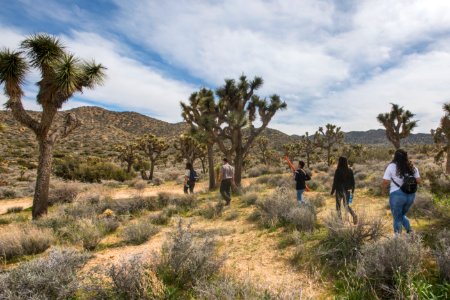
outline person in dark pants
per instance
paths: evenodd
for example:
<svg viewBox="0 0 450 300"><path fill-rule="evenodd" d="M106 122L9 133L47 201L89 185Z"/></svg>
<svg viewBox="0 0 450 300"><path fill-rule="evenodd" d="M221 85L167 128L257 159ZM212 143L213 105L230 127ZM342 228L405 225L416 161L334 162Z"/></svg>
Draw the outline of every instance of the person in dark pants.
<svg viewBox="0 0 450 300"><path fill-rule="evenodd" d="M306 188L306 181L310 180L311 178L304 170L305 163L303 161L299 161L298 168L295 172L296 189L297 195L297 200L299 204L300 204L304 203L304 199L303 194Z"/></svg>
<svg viewBox="0 0 450 300"><path fill-rule="evenodd" d="M220 187L220 192L223 198L226 202L226 205L230 205L231 199L231 188L233 184L234 186L234 167L232 167L229 163L227 158L223 158L223 166L221 167L220 174L220 178L221 182Z"/></svg>
<svg viewBox="0 0 450 300"><path fill-rule="evenodd" d="M192 163L187 162L189 163L186 163L184 181L184 193L187 194L188 194L188 190L192 195L194 193L195 181L196 174L192 164Z"/></svg>
<svg viewBox="0 0 450 300"><path fill-rule="evenodd" d="M335 172L331 194L332 196L336 191L336 209L339 217L342 218L341 213L341 201L345 208L351 215L353 219L353 223L356 225L358 221L357 215L356 214L349 205L349 200L351 195L353 195L355 188L355 183L353 171L348 166L348 162L346 157L339 157L338 164L337 168Z"/></svg>
<svg viewBox="0 0 450 300"><path fill-rule="evenodd" d="M382 190L384 195L388 186L390 185L389 202L393 218L393 228L395 234L400 234L402 231L403 226L408 234L412 231L410 223L406 215L408 211L413 204L415 197L415 192L408 194L402 191L401 187L408 176L415 178L416 184L421 184L421 178L418 170L409 159L407 152L399 148L394 154L394 157L392 161L386 169L383 178Z"/></svg>

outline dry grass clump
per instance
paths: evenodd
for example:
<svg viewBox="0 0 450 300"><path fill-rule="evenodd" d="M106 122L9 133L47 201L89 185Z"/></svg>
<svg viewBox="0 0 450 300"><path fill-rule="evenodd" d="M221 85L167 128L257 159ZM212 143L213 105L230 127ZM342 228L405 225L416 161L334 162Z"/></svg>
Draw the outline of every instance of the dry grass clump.
<svg viewBox="0 0 450 300"><path fill-rule="evenodd" d="M113 211L119 215L125 215L134 214L139 212L143 210L154 210L157 208L156 199L153 197L140 197L138 196L136 197L120 199L106 199L100 202L99 207L99 211L104 212L107 208Z"/></svg>
<svg viewBox="0 0 450 300"><path fill-rule="evenodd" d="M247 171L247 175L250 177L258 177L262 175L269 174L269 167L265 165L259 165L251 168Z"/></svg>
<svg viewBox="0 0 450 300"><path fill-rule="evenodd" d="M423 259L426 252L421 240L420 236L414 235L396 235L396 236L378 241L378 242L365 245L362 249L358 259L356 274L370 282L373 288L382 294L396 289L396 283L400 279L408 276L413 278L419 274L422 270Z"/></svg>
<svg viewBox="0 0 450 300"><path fill-rule="evenodd" d="M108 273L112 283L111 293L119 299L164 299L164 285L158 278L150 266L144 262L142 260L139 256L132 256L132 257L117 264L112 266Z"/></svg>
<svg viewBox="0 0 450 300"><path fill-rule="evenodd" d="M376 241L382 237L383 233L383 225L381 219L370 219L363 215L364 214L359 215L358 225L351 225L347 222L343 222L336 214L331 214L325 221L325 225L327 233L324 239L320 241L316 254L321 261L327 265L336 266L341 266L355 260L362 247L367 243Z"/></svg>
<svg viewBox="0 0 450 300"><path fill-rule="evenodd" d="M306 201L308 202L316 208L320 208L326 205L326 199L324 195L320 194L316 193L318 194L311 195L307 195L306 197Z"/></svg>
<svg viewBox="0 0 450 300"><path fill-rule="evenodd" d="M0 299L71 299L74 297L79 285L76 275L76 271L84 264L87 259L87 255L72 249L53 249L47 256L24 263L9 271L0 275Z"/></svg>
<svg viewBox="0 0 450 300"><path fill-rule="evenodd" d="M166 225L169 223L172 216L174 212L169 208L171 207L166 207L161 211L156 214L151 216L150 218L150 222L153 224L160 225Z"/></svg>
<svg viewBox="0 0 450 300"><path fill-rule="evenodd" d="M316 225L316 212L314 206L306 204L301 204L300 206L296 206L291 209L287 216L287 221L289 225L299 231L309 231L309 232L313 231Z"/></svg>
<svg viewBox="0 0 450 300"><path fill-rule="evenodd" d="M12 207L9 207L7 210L7 214L16 213L23 211L23 207L21 206L16 206Z"/></svg>
<svg viewBox="0 0 450 300"><path fill-rule="evenodd" d="M249 206L255 204L258 198L258 194L255 192L248 192L250 193L246 193L240 197L242 202L245 206Z"/></svg>
<svg viewBox="0 0 450 300"><path fill-rule="evenodd" d="M439 271L442 278L450 282L450 231L446 230L442 230L437 236L436 247L434 253Z"/></svg>
<svg viewBox="0 0 450 300"><path fill-rule="evenodd" d="M184 226L181 219L177 225L177 230L172 235L169 241L165 242L161 250L161 256L157 266L157 273L164 283L168 285L177 287L182 289L192 287L197 283L208 279L215 275L219 270L223 263L223 257L218 257L216 253L216 242L212 239L207 238L203 240L194 240L190 225Z"/></svg>
<svg viewBox="0 0 450 300"><path fill-rule="evenodd" d="M128 243L134 244L136 245L141 244L145 242L152 236L156 234L160 230L156 226L152 225L149 220L142 219L137 222L129 225L125 227L122 233L123 239Z"/></svg>
<svg viewBox="0 0 450 300"><path fill-rule="evenodd" d="M213 219L222 216L223 211L225 206L225 202L221 200L220 200L215 203L208 202L206 207L201 210L200 213L204 218L209 219Z"/></svg>
<svg viewBox="0 0 450 300"><path fill-rule="evenodd" d="M428 216L430 217L437 213L435 210L436 208L431 194L426 192L420 191L420 192L416 194L416 197L412 206L410 210L411 215L415 217L419 217Z"/></svg>
<svg viewBox="0 0 450 300"><path fill-rule="evenodd" d="M7 260L25 255L29 255L41 253L48 249L54 240L54 238L51 231L47 229L40 229L32 226L28 226L21 228L14 226L10 226L2 229L0 236L0 260Z"/></svg>
<svg viewBox="0 0 450 300"><path fill-rule="evenodd" d="M82 184L71 182L63 182L65 183L58 184L54 187L50 188L48 198L49 205L53 205L57 203L69 203L73 202L76 198L83 190Z"/></svg>

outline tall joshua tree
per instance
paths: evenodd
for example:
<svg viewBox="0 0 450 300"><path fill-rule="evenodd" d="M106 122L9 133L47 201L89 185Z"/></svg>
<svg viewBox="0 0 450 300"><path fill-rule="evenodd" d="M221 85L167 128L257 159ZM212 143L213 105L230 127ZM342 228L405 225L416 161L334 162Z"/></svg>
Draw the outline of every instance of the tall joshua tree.
<svg viewBox="0 0 450 300"><path fill-rule="evenodd" d="M235 166L235 182L239 187L241 182L243 162L254 141L268 125L274 115L277 111L287 108L286 103L282 101L278 95L274 95L270 96L270 102L256 95L255 91L259 89L263 84L262 78L256 77L250 82L244 74L237 81L230 79L225 80L225 84L216 91L218 98L218 127L216 127L218 134L215 138L219 148L230 161L232 158ZM261 125L258 128L253 125L258 118ZM244 129L248 129L247 130L244 137Z"/></svg>
<svg viewBox="0 0 450 300"><path fill-rule="evenodd" d="M199 159L203 161L207 153L206 145L202 143L197 140L192 136L187 134L182 134L175 140L174 147L178 151L177 156L177 160L180 161L184 159L193 164L194 164L197 159Z"/></svg>
<svg viewBox="0 0 450 300"><path fill-rule="evenodd" d="M396 104L391 103L392 107L390 113L382 113L377 116L377 120L385 127L386 131L386 135L389 141L394 145L395 149L399 149L401 145L401 140L409 136L414 128L417 127L417 121L412 119L415 115L408 110L404 110L403 108Z"/></svg>
<svg viewBox="0 0 450 300"><path fill-rule="evenodd" d="M118 154L117 156L119 160L126 163L127 165L127 173L130 173L133 165L139 157L138 146L138 144L134 142L129 143L117 145L115 147L115 151L119 153Z"/></svg>
<svg viewBox="0 0 450 300"><path fill-rule="evenodd" d="M314 143L316 146L325 150L327 154L327 164L329 167L332 163L332 159L331 152L334 146L342 143L344 139L344 134L338 126L330 124L327 124L324 131L324 127L319 127L319 130L315 134L314 139Z"/></svg>
<svg viewBox="0 0 450 300"><path fill-rule="evenodd" d="M166 150L170 147L167 143L163 138L159 138L151 134L147 134L139 139L138 144L139 148L145 155L149 159L150 163L150 169L149 180L153 180L154 167L157 162L161 160L167 156Z"/></svg>
<svg viewBox="0 0 450 300"><path fill-rule="evenodd" d="M440 147L439 151L435 157L435 160L438 161L446 154L446 172L450 175L450 102L443 105L443 107L445 114L440 121L440 126L435 130L431 131L435 143Z"/></svg>
<svg viewBox="0 0 450 300"><path fill-rule="evenodd" d="M209 184L209 189L213 190L216 185L215 181L214 158L214 145L219 132L218 127L220 127L218 116L218 109L214 99L214 92L208 89L203 88L196 92L192 93L189 99L189 103L188 104L181 102L182 112L182 117L191 127L192 133L200 138L206 145L208 162Z"/></svg>
<svg viewBox="0 0 450 300"><path fill-rule="evenodd" d="M81 61L72 54L66 51L61 42L55 37L45 34L38 34L25 39L21 44L21 50L13 50L5 49L0 51L0 84L4 84L4 90L8 99L5 106L11 111L15 119L35 133L39 146L39 160L32 212L33 219L37 219L42 215L47 213L48 203L48 195L52 163L52 156L55 143L60 139L64 138L81 124L75 115L69 113L65 115L63 125L57 126L53 123L57 112L75 93L80 92L87 88L93 88L104 80L104 67L94 62ZM24 108L22 102L24 80L31 67L35 68L40 72L41 80L36 84L39 88L37 96L37 103L42 106L42 113L39 121L30 116Z"/></svg>
<svg viewBox="0 0 450 300"><path fill-rule="evenodd" d="M313 140L310 137L308 132L306 132L304 136L303 135L298 143L301 152L305 154L306 158L306 163L308 168L310 167L311 161L315 151L316 147Z"/></svg>

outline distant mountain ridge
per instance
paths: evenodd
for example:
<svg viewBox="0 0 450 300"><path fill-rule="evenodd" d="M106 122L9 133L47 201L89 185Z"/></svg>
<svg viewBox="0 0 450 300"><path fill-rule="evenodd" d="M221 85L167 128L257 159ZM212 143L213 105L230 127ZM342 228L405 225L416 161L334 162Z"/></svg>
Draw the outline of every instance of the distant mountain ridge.
<svg viewBox="0 0 450 300"><path fill-rule="evenodd" d="M57 148L65 148L69 147L70 151L88 154L90 149L95 149L100 153L102 148L109 152L113 144L129 141L145 133L149 133L170 138L174 138L180 134L188 130L189 126L185 122L175 123L170 123L166 122L134 112L119 112L111 111L98 107L87 106L75 108L67 111L76 114L81 121L83 125L72 133L68 138L65 146L57 146ZM14 120L10 112L4 111L0 111L0 122L5 123L8 127L6 131L0 134L0 141L3 145L0 150L4 150L4 147L8 145L21 134L21 140L27 140L28 143L36 143L31 131L27 129L23 131L23 126ZM388 145L389 143L385 135L385 131L381 129L376 130L360 131L353 131L345 133L345 142L352 144L381 145ZM268 137L272 147L276 148L281 150L283 144L294 142L301 137L297 135L288 135L276 129L267 128L262 135ZM413 134L405 140L405 143L416 144L432 144L432 139L431 134L420 134ZM65 111L58 112L58 122L60 122ZM39 112L29 112L34 118L38 118L40 114Z"/></svg>

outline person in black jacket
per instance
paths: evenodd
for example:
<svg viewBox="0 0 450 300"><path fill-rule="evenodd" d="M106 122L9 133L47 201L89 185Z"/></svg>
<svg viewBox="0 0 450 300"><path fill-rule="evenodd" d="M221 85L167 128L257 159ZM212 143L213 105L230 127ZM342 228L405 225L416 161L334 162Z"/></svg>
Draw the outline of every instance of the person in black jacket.
<svg viewBox="0 0 450 300"><path fill-rule="evenodd" d="M297 193L297 199L300 204L304 203L303 194L306 188L306 181L310 180L311 179L309 175L303 170L305 164L303 161L299 161L298 168L295 172L296 189Z"/></svg>
<svg viewBox="0 0 450 300"><path fill-rule="evenodd" d="M345 208L352 216L354 224L357 224L357 216L356 214L349 205L350 196L354 196L353 195L355 188L355 183L353 171L348 166L348 162L346 157L339 157L338 165L335 172L331 194L332 196L336 191L336 209L339 217L341 218L341 200L343 203Z"/></svg>

